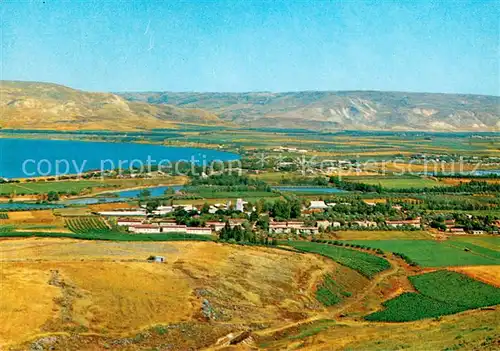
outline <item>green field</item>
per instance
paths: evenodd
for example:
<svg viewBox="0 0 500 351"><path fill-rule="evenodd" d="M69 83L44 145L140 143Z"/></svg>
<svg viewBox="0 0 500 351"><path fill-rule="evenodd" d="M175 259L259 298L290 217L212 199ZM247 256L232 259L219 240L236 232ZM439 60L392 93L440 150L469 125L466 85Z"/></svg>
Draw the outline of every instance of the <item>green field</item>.
<svg viewBox="0 0 500 351"><path fill-rule="evenodd" d="M7 219L9 218L7 213L3 212L0 212L0 219Z"/></svg>
<svg viewBox="0 0 500 351"><path fill-rule="evenodd" d="M493 250L500 251L500 236L494 236L496 237L490 236L457 236L450 239L454 242L465 243L469 243L484 247Z"/></svg>
<svg viewBox="0 0 500 351"><path fill-rule="evenodd" d="M348 182L354 182L363 183L371 185L380 185L385 188L393 189L404 188L418 188L429 187L442 186L445 184L437 182L431 179L415 177L395 176L388 177L382 176L347 176L342 179Z"/></svg>
<svg viewBox="0 0 500 351"><path fill-rule="evenodd" d="M49 191L62 192L75 192L80 193L83 189L97 187L111 187L99 181L94 181L82 180L80 181L69 181L47 182L14 183L0 184L0 194L4 194L8 195L14 193L17 195L27 195L48 193Z"/></svg>
<svg viewBox="0 0 500 351"><path fill-rule="evenodd" d="M68 229L75 233L82 234L91 233L95 234L100 233L107 233L112 231L110 227L106 224L102 218L94 216L88 216L84 217L80 217L66 218L65 223Z"/></svg>
<svg viewBox="0 0 500 351"><path fill-rule="evenodd" d="M320 254L329 258L347 267L357 271L364 276L371 279L377 274L385 270L390 268L390 263L386 260L380 257L366 253L341 247L325 244L316 243L304 241L292 241L287 243L288 245L305 252Z"/></svg>
<svg viewBox="0 0 500 351"><path fill-rule="evenodd" d="M371 321L398 322L412 321L427 318L437 317L472 309L500 304L500 289L475 280L459 273L446 271L437 271L434 272L413 276L409 278L418 293L405 293L384 303L385 309L371 314L364 318Z"/></svg>
<svg viewBox="0 0 500 351"><path fill-rule="evenodd" d="M88 240L120 241L211 241L213 240L212 236L205 235L174 233L162 234L154 234L150 235L146 234L127 234L115 232L101 233L62 233L40 232L0 232L0 237L41 237L64 238L68 238Z"/></svg>
<svg viewBox="0 0 500 351"><path fill-rule="evenodd" d="M355 240L346 242L353 244L364 245L390 252L401 253L407 256L414 262L423 267L440 267L453 266L476 265L496 265L500 264L500 258L497 256L498 252L480 246L470 245L466 248L471 251L465 251L466 245L462 246L459 242L453 241L448 241L440 242L428 240Z"/></svg>

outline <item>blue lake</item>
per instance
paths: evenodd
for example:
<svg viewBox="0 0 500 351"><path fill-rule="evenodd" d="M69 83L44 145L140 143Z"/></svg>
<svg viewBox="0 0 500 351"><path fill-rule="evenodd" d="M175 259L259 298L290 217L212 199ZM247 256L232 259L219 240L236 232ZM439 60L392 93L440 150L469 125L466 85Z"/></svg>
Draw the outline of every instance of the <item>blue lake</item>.
<svg viewBox="0 0 500 351"><path fill-rule="evenodd" d="M239 155L221 151L209 149L174 147L167 147L160 145L154 145L131 143L117 143L57 140L0 138L0 177L13 178L21 178L52 175L75 174L85 171L118 168L121 163L123 169L130 169L131 164L137 167L147 164L158 165L161 160L163 165L167 166L171 163L182 160L202 164L215 160L227 161L239 159Z"/></svg>
<svg viewBox="0 0 500 351"><path fill-rule="evenodd" d="M272 188L280 191L291 192L296 192L317 193L338 193L347 192L345 191L337 188L329 187L308 187L304 186L304 187L299 186L293 187L281 186L277 186L279 187L274 187Z"/></svg>
<svg viewBox="0 0 500 351"><path fill-rule="evenodd" d="M166 190L170 188L174 189L175 192L183 188L183 186L159 186L157 187L153 187L141 189L119 191L119 192L108 193L104 193L99 196L73 199L61 201L62 204L67 205L85 205L101 203L118 202L134 199L138 199L140 192L146 189L150 191L152 197L164 196Z"/></svg>

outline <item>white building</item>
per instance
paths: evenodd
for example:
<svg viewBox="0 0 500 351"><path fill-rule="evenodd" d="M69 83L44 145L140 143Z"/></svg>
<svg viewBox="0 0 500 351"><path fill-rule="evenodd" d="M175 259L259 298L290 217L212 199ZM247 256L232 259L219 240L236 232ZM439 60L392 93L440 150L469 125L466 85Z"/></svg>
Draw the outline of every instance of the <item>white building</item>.
<svg viewBox="0 0 500 351"><path fill-rule="evenodd" d="M212 232L211 228L203 227L187 227L186 229L186 233L188 234L207 235L211 235L212 233Z"/></svg>
<svg viewBox="0 0 500 351"><path fill-rule="evenodd" d="M274 234L278 234L289 233L291 232L291 228L288 227L286 222L271 222L269 225L269 233Z"/></svg>
<svg viewBox="0 0 500 351"><path fill-rule="evenodd" d="M298 229L298 232L301 234L309 234L314 235L319 233L319 231L317 227L302 227Z"/></svg>
<svg viewBox="0 0 500 351"><path fill-rule="evenodd" d="M238 198L236 202L236 211L243 212L244 210L244 205L248 203L242 200L244 199Z"/></svg>
<svg viewBox="0 0 500 351"><path fill-rule="evenodd" d="M164 233L187 233L187 226L185 225L171 225L167 226L163 226L161 227L161 231Z"/></svg>
<svg viewBox="0 0 500 351"><path fill-rule="evenodd" d="M151 234L156 233L161 233L161 228L157 226L146 224L141 224L143 225L137 225L131 226L127 229L131 232L134 233Z"/></svg>
<svg viewBox="0 0 500 351"><path fill-rule="evenodd" d="M310 209L324 209L328 208L324 201L316 201L314 200L310 202L309 210Z"/></svg>
<svg viewBox="0 0 500 351"><path fill-rule="evenodd" d="M304 222L302 221L289 221L286 223L288 228L293 228L297 229L302 227L304 224Z"/></svg>
<svg viewBox="0 0 500 351"><path fill-rule="evenodd" d="M373 221L369 221L367 220L365 221L354 221L353 224L355 224L359 226L360 227L376 227L377 225L377 223Z"/></svg>
<svg viewBox="0 0 500 351"><path fill-rule="evenodd" d="M316 225L318 228L322 228L325 229L331 226L331 223L327 220L318 220L320 221L316 221Z"/></svg>
<svg viewBox="0 0 500 351"><path fill-rule="evenodd" d="M215 231L218 232L222 230L224 228L225 224L224 222L212 221L207 221L206 224L207 227L211 228Z"/></svg>
<svg viewBox="0 0 500 351"><path fill-rule="evenodd" d="M125 226L129 227L130 226L139 225L143 223L143 220L139 219L133 219L121 218L117 220L117 225L120 226Z"/></svg>
<svg viewBox="0 0 500 351"><path fill-rule="evenodd" d="M146 210L138 209L140 210L124 211L106 211L98 212L100 215L105 216L111 217L115 216L122 217L145 217L146 215Z"/></svg>
<svg viewBox="0 0 500 351"><path fill-rule="evenodd" d="M484 234L484 231L482 230L472 230L472 231L471 233L475 235L480 235Z"/></svg>

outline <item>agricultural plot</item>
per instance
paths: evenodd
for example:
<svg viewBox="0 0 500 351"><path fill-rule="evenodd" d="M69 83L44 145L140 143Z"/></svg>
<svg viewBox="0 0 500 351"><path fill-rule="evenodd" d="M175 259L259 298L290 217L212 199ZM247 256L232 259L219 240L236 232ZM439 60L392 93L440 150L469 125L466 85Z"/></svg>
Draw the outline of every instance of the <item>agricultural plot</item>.
<svg viewBox="0 0 500 351"><path fill-rule="evenodd" d="M329 258L347 267L357 271L364 276L371 279L378 273L390 268L390 263L386 260L377 256L362 252L341 247L324 244L301 241L289 242L289 245L301 251L320 254Z"/></svg>
<svg viewBox="0 0 500 351"><path fill-rule="evenodd" d="M405 293L384 303L385 309L371 314L365 317L368 320L373 321L396 322L403 322L436 317L452 314L463 311L500 304L500 289L473 279L459 273L447 271L438 271L410 277L409 279L419 293Z"/></svg>
<svg viewBox="0 0 500 351"><path fill-rule="evenodd" d="M97 234L102 233L107 233L111 231L111 229L108 225L102 218L94 216L86 216L88 217L66 218L66 224L67 228L73 232L79 234L84 234L93 233Z"/></svg>
<svg viewBox="0 0 500 351"><path fill-rule="evenodd" d="M8 233L12 232L14 228L11 226L2 225L1 227L0 225L0 233Z"/></svg>
<svg viewBox="0 0 500 351"><path fill-rule="evenodd" d="M317 287L316 294L316 299L324 305L328 307L336 304L340 302L343 297L347 297L351 296L351 293L345 290L345 288L338 283L333 279L331 275L327 274L324 278L322 284Z"/></svg>
<svg viewBox="0 0 500 351"><path fill-rule="evenodd" d="M495 251L483 247L472 245L457 245L455 241L450 241L440 242L428 240L355 240L347 242L353 244L357 244L379 249L390 252L404 254L421 267L439 267L456 266L479 265L496 265L500 264L500 259Z"/></svg>
<svg viewBox="0 0 500 351"><path fill-rule="evenodd" d="M498 236L492 237L494 236L458 236L451 239L454 242L466 243L470 243L497 251L500 251L500 237Z"/></svg>
<svg viewBox="0 0 500 351"><path fill-rule="evenodd" d="M426 178L397 176L393 177L375 176L347 176L342 179L349 182L354 182L363 183L371 185L380 185L385 188L391 189L404 188L417 188L432 187L441 186L445 185L445 184Z"/></svg>
<svg viewBox="0 0 500 351"><path fill-rule="evenodd" d="M1 212L0 213L0 220L4 219L8 219L9 217L7 213Z"/></svg>

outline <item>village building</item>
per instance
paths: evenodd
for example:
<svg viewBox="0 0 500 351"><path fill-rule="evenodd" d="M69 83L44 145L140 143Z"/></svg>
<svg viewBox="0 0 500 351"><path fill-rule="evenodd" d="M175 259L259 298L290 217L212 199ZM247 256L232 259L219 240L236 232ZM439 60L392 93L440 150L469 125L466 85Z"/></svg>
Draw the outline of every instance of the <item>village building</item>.
<svg viewBox="0 0 500 351"><path fill-rule="evenodd" d="M212 233L212 232L211 228L203 227L187 227L186 229L186 233L188 234L207 235L211 235Z"/></svg>
<svg viewBox="0 0 500 351"><path fill-rule="evenodd" d="M323 210L329 207L323 202L325 201L321 201L313 200L314 201L310 201L310 204L309 209L312 210Z"/></svg>
<svg viewBox="0 0 500 351"><path fill-rule="evenodd" d="M124 226L128 227L130 226L139 225L143 223L143 220L139 219L121 218L120 217L117 221L117 225L120 226Z"/></svg>
<svg viewBox="0 0 500 351"><path fill-rule="evenodd" d="M229 219L229 224L231 228L233 228L237 226L242 226L243 224L244 223L248 221L245 219Z"/></svg>
<svg viewBox="0 0 500 351"><path fill-rule="evenodd" d="M472 230L471 233L475 235L481 235L485 233L483 230Z"/></svg>
<svg viewBox="0 0 500 351"><path fill-rule="evenodd" d="M319 228L321 228L325 229L331 226L331 225L330 221L326 220L318 220L320 221L316 221L316 226Z"/></svg>
<svg viewBox="0 0 500 351"><path fill-rule="evenodd" d="M314 235L319 233L319 231L318 227L304 227L306 226L299 228L298 231L301 234L307 234Z"/></svg>
<svg viewBox="0 0 500 351"><path fill-rule="evenodd" d="M225 223L224 222L214 221L207 221L205 225L208 227L212 228L215 232L219 232L220 231L225 227Z"/></svg>
<svg viewBox="0 0 500 351"><path fill-rule="evenodd" d="M186 233L187 231L187 226L185 225L170 225L168 226L163 226L161 227L161 231L164 233Z"/></svg>
<svg viewBox="0 0 500 351"><path fill-rule="evenodd" d="M174 219L163 219L157 223L162 227L173 226L177 225L176 220Z"/></svg>
<svg viewBox="0 0 500 351"><path fill-rule="evenodd" d="M114 217L146 217L147 213L146 214L146 210L140 209L136 209L138 210L131 210L125 211L127 210L117 211L104 211L98 212L101 216Z"/></svg>
<svg viewBox="0 0 500 351"><path fill-rule="evenodd" d="M363 220L365 221L353 221L352 223L359 226L360 227L376 227L377 225L377 223L373 221Z"/></svg>
<svg viewBox="0 0 500 351"><path fill-rule="evenodd" d="M278 234L289 233L291 232L291 228L288 227L286 222L271 222L269 225L269 233L274 234Z"/></svg>
<svg viewBox="0 0 500 351"><path fill-rule="evenodd" d="M394 220L396 221L387 220L385 221L386 225L390 226L395 228L405 226L412 226L416 228L420 228L421 224L420 218L415 218L417 219L409 220Z"/></svg>
<svg viewBox="0 0 500 351"><path fill-rule="evenodd" d="M293 228L297 229L303 226L304 224L304 222L302 221L287 221L286 223L288 228Z"/></svg>
<svg viewBox="0 0 500 351"><path fill-rule="evenodd" d="M152 234L161 233L161 228L158 226L147 224L140 224L142 225L137 225L131 226L128 228L129 232L135 233L148 234Z"/></svg>
<svg viewBox="0 0 500 351"><path fill-rule="evenodd" d="M457 227L453 227L448 229L449 231L450 232L454 234L465 234L465 232L464 228Z"/></svg>

